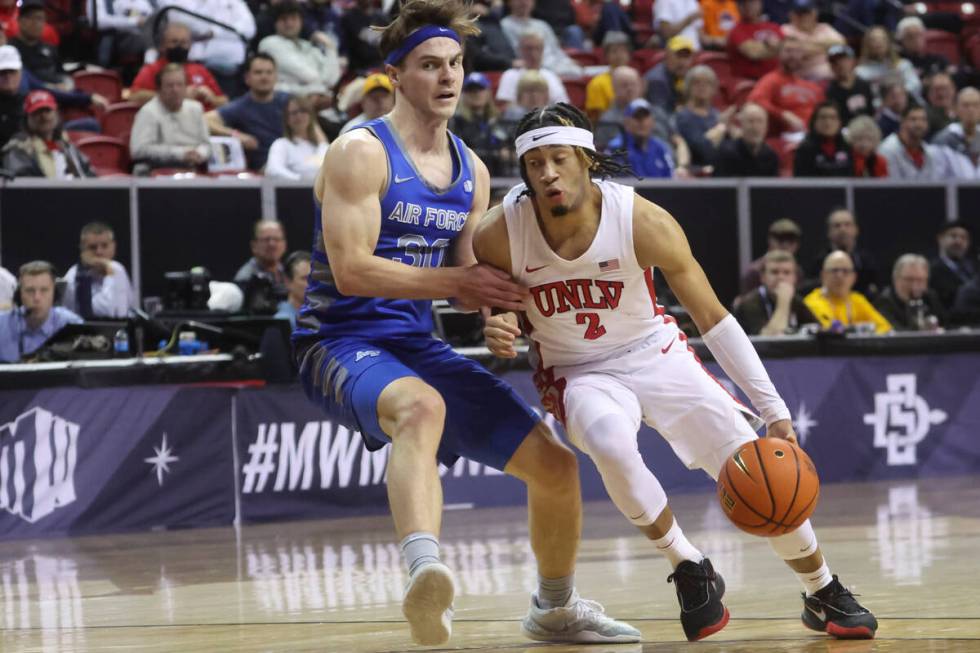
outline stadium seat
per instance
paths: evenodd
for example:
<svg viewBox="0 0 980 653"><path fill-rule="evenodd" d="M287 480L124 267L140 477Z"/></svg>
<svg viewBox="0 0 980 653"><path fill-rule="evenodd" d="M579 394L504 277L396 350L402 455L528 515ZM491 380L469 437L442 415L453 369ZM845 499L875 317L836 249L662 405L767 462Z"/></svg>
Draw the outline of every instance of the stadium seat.
<svg viewBox="0 0 980 653"><path fill-rule="evenodd" d="M76 145L81 141L91 136L96 135L92 132L75 130L65 130L64 135L70 142Z"/></svg>
<svg viewBox="0 0 980 653"><path fill-rule="evenodd" d="M657 65L664 58L664 51L645 48L635 50L632 56L631 64L635 67L639 69L642 74L651 68Z"/></svg>
<svg viewBox="0 0 980 653"><path fill-rule="evenodd" d="M735 79L732 84L729 96L729 104L739 106L743 105L756 84L756 80L748 79Z"/></svg>
<svg viewBox="0 0 980 653"><path fill-rule="evenodd" d="M592 66L599 65L601 62L593 50L566 50L566 52L579 66Z"/></svg>
<svg viewBox="0 0 980 653"><path fill-rule="evenodd" d="M975 70L980 70L980 34L974 34L966 40L964 46L967 62Z"/></svg>
<svg viewBox="0 0 980 653"><path fill-rule="evenodd" d="M634 32L636 42L642 46L646 44L653 35L654 33L653 27L651 22L647 22L643 23L639 22L633 22L632 25Z"/></svg>
<svg viewBox="0 0 980 653"><path fill-rule="evenodd" d="M89 107L59 107L59 112L62 122L67 122L82 118L98 118L98 110L94 105Z"/></svg>
<svg viewBox="0 0 980 653"><path fill-rule="evenodd" d="M76 72L72 76L77 89L91 94L96 93L104 97L110 104L120 102L122 95L122 83L118 73L110 70L102 71L90 71L85 70Z"/></svg>
<svg viewBox="0 0 980 653"><path fill-rule="evenodd" d="M128 174L130 167L130 160L128 144L117 138L101 135L94 135L81 139L77 144L78 148L87 156L99 176L110 174Z"/></svg>
<svg viewBox="0 0 980 653"><path fill-rule="evenodd" d="M959 36L946 31L930 29L926 31L926 48L927 52L944 56L954 65L959 65L961 58L960 43Z"/></svg>
<svg viewBox="0 0 980 653"><path fill-rule="evenodd" d="M631 19L635 22L647 25L652 25L653 19L653 12L654 0L633 0L630 12Z"/></svg>
<svg viewBox="0 0 980 653"><path fill-rule="evenodd" d="M586 96L586 86L589 79L573 79L563 80L563 82L569 97L570 103L576 107L584 109Z"/></svg>
<svg viewBox="0 0 980 653"><path fill-rule="evenodd" d="M503 73L503 71L484 71L483 73L491 83L492 94L495 96L498 87Z"/></svg>
<svg viewBox="0 0 980 653"><path fill-rule="evenodd" d="M103 114L100 119L101 126L104 134L118 138L128 143L129 136L136 114L139 110L140 106L131 102L119 102L109 106Z"/></svg>

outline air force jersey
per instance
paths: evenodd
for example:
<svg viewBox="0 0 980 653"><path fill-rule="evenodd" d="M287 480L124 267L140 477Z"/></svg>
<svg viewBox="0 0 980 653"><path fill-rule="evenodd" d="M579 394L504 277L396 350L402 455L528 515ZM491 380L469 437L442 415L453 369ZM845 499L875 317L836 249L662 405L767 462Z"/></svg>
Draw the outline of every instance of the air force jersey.
<svg viewBox="0 0 980 653"><path fill-rule="evenodd" d="M545 239L538 222L531 197L524 195L525 185L515 186L503 200L512 264L512 276L530 289L531 297L524 315L526 331L534 346L531 353L532 363L539 369L604 361L616 357L665 326L665 310L656 303L651 269L641 268L635 254L633 236L634 188L609 181L594 181L602 193L600 222L592 243L584 253L573 261L559 257Z"/></svg>
<svg viewBox="0 0 980 653"><path fill-rule="evenodd" d="M439 267L443 265L472 208L475 180L466 147L460 139L449 133L453 170L452 182L447 189L436 189L425 181L408 157L402 144L387 118L383 117L356 127L369 130L384 146L388 164L387 184L381 194L381 224L375 255L418 267ZM340 293L334 282L324 245L319 205L316 209L311 268L304 304L299 313L294 339L299 343L328 338L386 338L412 336L428 336L432 333L431 301L350 296ZM326 210L330 211L330 197L323 197ZM350 161L349 165L358 166L358 161Z"/></svg>

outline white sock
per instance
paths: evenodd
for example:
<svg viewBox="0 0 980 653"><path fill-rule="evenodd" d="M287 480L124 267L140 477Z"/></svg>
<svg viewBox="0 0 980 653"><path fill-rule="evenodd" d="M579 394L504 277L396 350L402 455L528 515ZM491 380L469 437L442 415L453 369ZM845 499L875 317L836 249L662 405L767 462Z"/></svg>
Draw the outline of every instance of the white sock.
<svg viewBox="0 0 980 653"><path fill-rule="evenodd" d="M434 534L423 532L414 532L405 537L399 545L410 576L414 576L415 572L424 565L440 562L440 555L438 539Z"/></svg>
<svg viewBox="0 0 980 653"><path fill-rule="evenodd" d="M688 560L697 563L704 559L704 555L687 540L675 519L667 533L661 538L653 540L658 550L667 557L674 569L683 561Z"/></svg>
<svg viewBox="0 0 980 653"><path fill-rule="evenodd" d="M797 576L805 588L807 596L811 596L832 582L832 576L825 559L820 568L814 571L802 573L800 572L795 572Z"/></svg>

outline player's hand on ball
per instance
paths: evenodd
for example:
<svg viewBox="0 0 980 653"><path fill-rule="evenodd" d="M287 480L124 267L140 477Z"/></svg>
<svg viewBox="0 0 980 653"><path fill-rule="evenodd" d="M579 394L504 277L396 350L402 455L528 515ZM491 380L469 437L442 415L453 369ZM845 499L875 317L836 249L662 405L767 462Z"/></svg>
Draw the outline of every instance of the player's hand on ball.
<svg viewBox="0 0 980 653"><path fill-rule="evenodd" d="M475 264L465 269L458 280L458 290L454 296L459 304L472 310L484 306L495 307L513 311L520 311L524 309L523 302L528 296L528 291L526 287L514 282L509 274L503 271L486 264Z"/></svg>
<svg viewBox="0 0 980 653"><path fill-rule="evenodd" d="M766 436L774 438L784 439L796 444L797 438L790 419L785 419L774 422L768 426Z"/></svg>
<svg viewBox="0 0 980 653"><path fill-rule="evenodd" d="M514 347L515 338L521 335L521 331L517 323L517 319L515 313L506 313L487 317L483 331L487 348L497 357L506 358L515 358L517 353Z"/></svg>

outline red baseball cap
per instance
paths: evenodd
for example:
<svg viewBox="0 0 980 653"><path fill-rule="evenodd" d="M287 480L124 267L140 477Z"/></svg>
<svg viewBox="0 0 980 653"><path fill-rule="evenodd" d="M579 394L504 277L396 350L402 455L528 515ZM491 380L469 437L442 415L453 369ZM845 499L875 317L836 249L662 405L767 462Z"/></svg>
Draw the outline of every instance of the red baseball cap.
<svg viewBox="0 0 980 653"><path fill-rule="evenodd" d="M47 108L53 110L57 109L57 104L53 95L49 92L45 90L36 90L31 92L26 96L23 109L26 114L31 114L41 109Z"/></svg>

